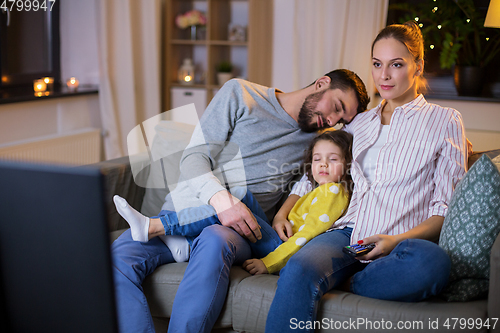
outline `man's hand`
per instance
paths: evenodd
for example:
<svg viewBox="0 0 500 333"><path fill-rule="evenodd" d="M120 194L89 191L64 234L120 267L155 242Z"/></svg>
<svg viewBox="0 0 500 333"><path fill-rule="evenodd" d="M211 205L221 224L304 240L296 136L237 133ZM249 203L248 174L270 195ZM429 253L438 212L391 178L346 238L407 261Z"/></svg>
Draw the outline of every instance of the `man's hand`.
<svg viewBox="0 0 500 333"><path fill-rule="evenodd" d="M248 259L250 260L246 260L243 264L242 267L251 274L253 275L260 274L265 274L269 273L265 265L262 260L258 259Z"/></svg>
<svg viewBox="0 0 500 333"><path fill-rule="evenodd" d="M220 222L224 226L232 228L242 236L247 238L253 243L262 238L259 225L251 212L246 205L226 191L219 191L210 199L210 203L215 209Z"/></svg>
<svg viewBox="0 0 500 333"><path fill-rule="evenodd" d="M291 237L293 236L292 226L290 222L285 218L279 217L280 216L276 216L273 220L272 226L273 228L277 233L281 240L286 241Z"/></svg>

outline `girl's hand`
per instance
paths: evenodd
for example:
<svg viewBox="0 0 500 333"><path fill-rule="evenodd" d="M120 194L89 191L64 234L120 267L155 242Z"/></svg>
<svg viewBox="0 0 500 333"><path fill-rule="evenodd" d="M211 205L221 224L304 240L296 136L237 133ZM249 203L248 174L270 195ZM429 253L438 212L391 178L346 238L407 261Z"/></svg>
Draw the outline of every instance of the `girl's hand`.
<svg viewBox="0 0 500 333"><path fill-rule="evenodd" d="M292 226L290 222L285 218L282 218L278 216L276 216L273 220L272 226L273 228L277 233L281 240L286 241L291 237L293 236Z"/></svg>
<svg viewBox="0 0 500 333"><path fill-rule="evenodd" d="M297 201L300 199L300 196L291 193L285 201L274 218L272 224L273 229L276 231L281 240L287 241L289 237L293 236L292 225L287 219L288 215Z"/></svg>
<svg viewBox="0 0 500 333"><path fill-rule="evenodd" d="M399 244L400 240L396 236L377 234L378 235L371 236L363 239L361 244L364 245L372 243L376 243L376 247L364 256L357 257L357 259L362 260L373 260L387 255Z"/></svg>
<svg viewBox="0 0 500 333"><path fill-rule="evenodd" d="M250 260L246 260L243 264L242 267L251 274L253 275L260 274L266 274L269 272L268 271L262 260L258 259L248 259Z"/></svg>

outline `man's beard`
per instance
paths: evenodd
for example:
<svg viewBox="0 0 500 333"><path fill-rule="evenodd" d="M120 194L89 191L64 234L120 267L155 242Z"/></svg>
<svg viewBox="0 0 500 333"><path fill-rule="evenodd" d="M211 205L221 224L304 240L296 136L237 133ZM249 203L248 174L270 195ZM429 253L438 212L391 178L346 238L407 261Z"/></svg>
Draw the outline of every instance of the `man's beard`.
<svg viewBox="0 0 500 333"><path fill-rule="evenodd" d="M319 111L316 111L317 104L321 99L326 91L327 90L322 90L322 91L311 94L307 96L299 112L297 121L300 129L305 132L317 132L320 128L317 123L317 121L313 121L315 118L315 116L321 117L324 125L327 125L327 121Z"/></svg>

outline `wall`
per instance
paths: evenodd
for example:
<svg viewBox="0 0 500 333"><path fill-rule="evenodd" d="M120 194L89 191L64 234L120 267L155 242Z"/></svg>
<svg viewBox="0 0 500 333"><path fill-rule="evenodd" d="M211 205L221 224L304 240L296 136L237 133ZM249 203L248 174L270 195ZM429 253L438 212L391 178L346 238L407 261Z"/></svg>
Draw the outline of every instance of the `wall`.
<svg viewBox="0 0 500 333"><path fill-rule="evenodd" d="M494 149L500 149L500 103L488 102L475 102L455 100L438 100L428 99L429 102L438 104L442 106L455 108L457 110L462 114L467 138L472 142L474 151L478 151Z"/></svg>
<svg viewBox="0 0 500 333"><path fill-rule="evenodd" d="M496 149L500 149L500 102L471 101L439 99L428 98L428 102L440 105L444 107L451 107L457 110L461 113L463 120L467 138L472 142L474 151L479 151ZM374 101L377 105L380 101L380 97Z"/></svg>
<svg viewBox="0 0 500 333"><path fill-rule="evenodd" d="M13 142L56 134L64 134L76 130L89 127L96 128L101 128L101 122L99 112L98 94L88 95L58 98L0 105L0 145Z"/></svg>

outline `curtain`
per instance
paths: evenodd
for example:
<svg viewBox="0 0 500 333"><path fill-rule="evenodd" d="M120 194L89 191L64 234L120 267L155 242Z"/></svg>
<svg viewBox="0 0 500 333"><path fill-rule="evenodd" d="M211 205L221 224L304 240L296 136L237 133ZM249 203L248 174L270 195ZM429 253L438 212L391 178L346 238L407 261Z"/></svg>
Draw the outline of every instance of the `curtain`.
<svg viewBox="0 0 500 333"><path fill-rule="evenodd" d="M273 86L286 91L292 91L305 87L324 74L334 69L343 68L349 69L357 73L364 82L373 101L374 98L374 86L371 74L371 44L378 33L385 25L387 14L388 0L275 0L274 17L273 78Z"/></svg>
<svg viewBox="0 0 500 333"><path fill-rule="evenodd" d="M100 72L100 85L99 98L104 138L105 159L110 159L127 155L127 135L137 125L161 112L161 12L162 0L96 0L98 53Z"/></svg>

